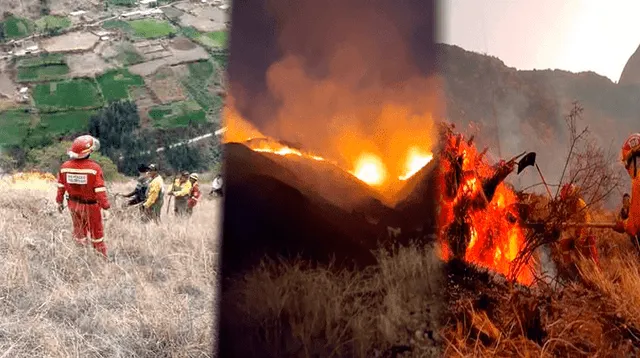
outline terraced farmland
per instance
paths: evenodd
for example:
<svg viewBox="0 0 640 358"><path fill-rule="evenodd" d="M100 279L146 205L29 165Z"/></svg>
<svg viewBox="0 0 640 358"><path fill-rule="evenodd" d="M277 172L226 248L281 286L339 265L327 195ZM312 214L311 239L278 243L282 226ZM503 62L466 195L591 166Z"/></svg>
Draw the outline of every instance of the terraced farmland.
<svg viewBox="0 0 640 358"><path fill-rule="evenodd" d="M7 145L20 145L23 139L31 126L34 119L31 114L17 108L16 110L0 111L0 129L0 143Z"/></svg>
<svg viewBox="0 0 640 358"><path fill-rule="evenodd" d="M206 112L194 101L183 101L181 102L177 102L167 105L153 107L149 112L149 117L153 119L153 126L159 128L169 128L184 127L188 126L191 122L196 123L206 123Z"/></svg>
<svg viewBox="0 0 640 358"><path fill-rule="evenodd" d="M83 78L40 84L36 85L33 95L36 106L41 112L55 112L78 109L88 109L97 108L103 106L104 102L97 85L94 80Z"/></svg>
<svg viewBox="0 0 640 358"><path fill-rule="evenodd" d="M80 16L57 11L26 19L17 15L5 15L0 27L0 43L15 40L7 59L0 59L3 75L0 79L5 100L10 105L3 107L0 129L6 135L0 136L0 146L10 145L41 146L50 144L64 136L86 131L90 116L114 101L130 100L135 102L143 124L162 131L183 128L192 124L217 123L222 99L217 93L219 84L218 71L226 65L219 60L227 44L224 18L214 5L195 2L186 2L162 8L162 12L142 14L148 8L132 0L105 0L104 10L95 8ZM76 26L83 23L93 23L100 18L111 18L97 26ZM22 105L27 111L5 111ZM19 39L32 35L38 35L23 42ZM117 15L136 12L140 14L123 16ZM169 2L159 1L159 6ZM14 122L8 118L17 118Z"/></svg>
<svg viewBox="0 0 640 358"><path fill-rule="evenodd" d="M97 80L105 100L109 102L126 99L130 98L129 90L130 86L144 86L144 79L140 76L131 74L127 69L118 69L109 71L97 78Z"/></svg>

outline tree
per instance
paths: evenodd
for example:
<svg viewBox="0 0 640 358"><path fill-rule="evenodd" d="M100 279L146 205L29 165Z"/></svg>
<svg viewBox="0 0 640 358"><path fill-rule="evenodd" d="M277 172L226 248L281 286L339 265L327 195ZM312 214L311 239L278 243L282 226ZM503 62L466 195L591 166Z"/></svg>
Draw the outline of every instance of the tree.
<svg viewBox="0 0 640 358"><path fill-rule="evenodd" d="M113 162L117 163L118 170L128 175L135 175L138 163L148 158L148 156L142 153L151 149L149 132L143 131L140 127L140 120L137 107L134 102L128 101L110 103L109 106L90 118L89 127L89 133L100 140L101 144L100 153L110 158Z"/></svg>
<svg viewBox="0 0 640 358"><path fill-rule="evenodd" d="M68 159L67 152L73 142L67 141L63 141L41 149L33 149L26 153L26 164L29 169L44 172L56 174L59 170L61 164ZM97 153L93 153L90 157L102 167L105 180L111 181L119 179L121 176L118 172L116 165L108 158Z"/></svg>

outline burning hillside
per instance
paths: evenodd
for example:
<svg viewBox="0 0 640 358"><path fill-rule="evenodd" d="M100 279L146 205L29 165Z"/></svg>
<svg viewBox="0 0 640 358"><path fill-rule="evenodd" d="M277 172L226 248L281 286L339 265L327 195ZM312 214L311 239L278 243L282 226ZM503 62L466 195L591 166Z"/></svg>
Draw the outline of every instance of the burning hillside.
<svg viewBox="0 0 640 358"><path fill-rule="evenodd" d="M440 229L439 240L443 248L442 259L447 260L455 257L517 279L521 284L532 284L533 278L531 264L513 276L512 263L524 245L525 235L517 220L518 214L514 208L517 201L515 193L502 182L514 167L506 164L490 166L483 153L479 153L472 140L463 140L462 135L455 134L449 129L441 140L443 144L441 151L437 153L440 167L436 172L439 184L440 204L437 225ZM363 149L352 163L333 161L317 154L297 149L265 136L239 116L229 101L225 111L225 142L240 142L256 152L268 153L285 157L290 156L334 164L343 171L352 175L385 197L397 194L399 187L433 160L435 155L418 143L407 145L402 166L403 171L393 179L386 164L390 158L385 158Z"/></svg>
<svg viewBox="0 0 640 358"><path fill-rule="evenodd" d="M401 165L389 165L389 159L377 154L373 151L363 148L356 154L352 156L353 160L347 161L343 157L339 160L333 160L312 152L303 150L286 145L276 139L268 138L241 116L233 106L233 100L229 99L224 110L225 126L223 137L225 143L235 142L243 144L255 151L284 156L296 156L316 161L321 161L333 164L354 176L366 184L377 190L383 195L390 198L394 193L388 189L398 186L398 182L406 181L432 160L433 154L429 145L425 146L417 141L413 143L409 142L398 146L407 147L396 151L405 151Z"/></svg>

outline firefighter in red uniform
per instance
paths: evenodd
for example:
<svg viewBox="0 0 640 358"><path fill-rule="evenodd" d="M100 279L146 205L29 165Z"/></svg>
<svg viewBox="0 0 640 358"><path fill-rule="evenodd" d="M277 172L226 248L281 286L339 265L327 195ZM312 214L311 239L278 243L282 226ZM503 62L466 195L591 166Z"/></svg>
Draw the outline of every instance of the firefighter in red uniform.
<svg viewBox="0 0 640 358"><path fill-rule="evenodd" d="M621 158L624 166L631 179L631 184L632 188L630 201L627 218L618 218L615 230L622 233L626 232L629 235L636 241L640 241L640 152L640 133L634 133L627 138L623 145L621 152Z"/></svg>
<svg viewBox="0 0 640 358"><path fill-rule="evenodd" d="M73 237L79 245L87 245L87 235L90 234L92 246L107 259L107 248L103 240L103 226L101 209L108 210L110 206L106 193L102 169L98 164L89 158L90 154L99 149L99 141L88 134L75 139L71 147L67 153L71 159L62 164L58 176L58 188L56 200L60 213L64 208L63 203L65 191L68 195L67 200L73 223Z"/></svg>
<svg viewBox="0 0 640 358"><path fill-rule="evenodd" d="M201 192L199 188L198 181L199 178L197 173L191 173L189 177L190 183L191 181L192 186L190 194L188 201L187 212L188 215L191 216L193 212L193 209L198 202L201 196Z"/></svg>

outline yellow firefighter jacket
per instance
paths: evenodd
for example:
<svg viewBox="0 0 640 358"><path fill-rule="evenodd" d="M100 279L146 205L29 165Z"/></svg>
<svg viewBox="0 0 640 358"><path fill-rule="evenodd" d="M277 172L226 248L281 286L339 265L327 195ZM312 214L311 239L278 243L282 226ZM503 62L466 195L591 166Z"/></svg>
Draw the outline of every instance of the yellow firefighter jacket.
<svg viewBox="0 0 640 358"><path fill-rule="evenodd" d="M143 205L145 208L149 208L157 204L162 202L157 199L162 199L162 193L164 184L161 176L157 175L149 184L147 195L147 199Z"/></svg>
<svg viewBox="0 0 640 358"><path fill-rule="evenodd" d="M192 186L191 182L187 179L184 183L180 183L180 179L176 179L173 184L172 192L176 198L183 198L187 199L189 196L191 192Z"/></svg>

